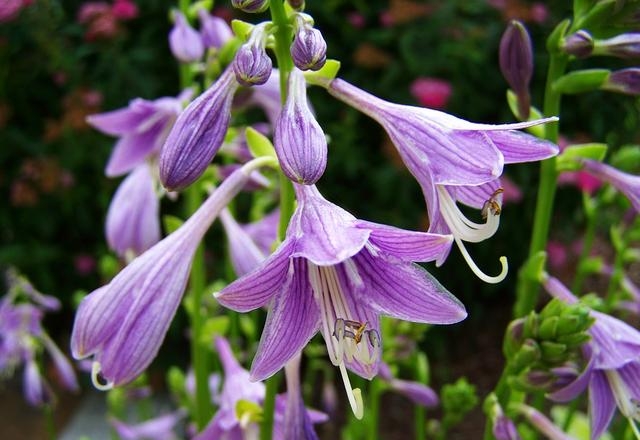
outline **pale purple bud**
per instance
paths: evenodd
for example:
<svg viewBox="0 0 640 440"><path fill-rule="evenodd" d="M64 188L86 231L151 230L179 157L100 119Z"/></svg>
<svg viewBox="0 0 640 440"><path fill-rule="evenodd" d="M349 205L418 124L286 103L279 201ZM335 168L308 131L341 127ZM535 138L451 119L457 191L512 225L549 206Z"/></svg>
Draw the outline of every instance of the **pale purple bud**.
<svg viewBox="0 0 640 440"><path fill-rule="evenodd" d="M199 9L198 14L200 22L200 33L203 44L207 48L214 48L219 49L234 36L231 29L225 20L221 17L213 16L203 9Z"/></svg>
<svg viewBox="0 0 640 440"><path fill-rule="evenodd" d="M495 418L493 423L492 432L496 440L519 440L521 439L515 426L514 422L503 414L501 414Z"/></svg>
<svg viewBox="0 0 640 440"><path fill-rule="evenodd" d="M621 192L628 198L636 212L640 214L640 176L630 174L621 171L611 166L594 160L584 159L582 162L584 166L584 170L590 174L600 179L609 183Z"/></svg>
<svg viewBox="0 0 640 440"><path fill-rule="evenodd" d="M297 30L295 34L293 42L290 48L291 55L294 63L297 68L304 71L309 70L317 71L323 67L326 61L326 57L327 45L320 31L314 28L302 18L299 14L296 19L297 25Z"/></svg>
<svg viewBox="0 0 640 440"><path fill-rule="evenodd" d="M234 94L238 86L232 70L228 67L211 87L192 102L180 115L168 136L160 154L159 164L161 182L168 189L173 191L184 188L194 182L205 170L221 146L228 128L231 116L231 105Z"/></svg>
<svg viewBox="0 0 640 440"><path fill-rule="evenodd" d="M579 58L584 58L589 56L593 53L594 47L594 41L591 35L586 30L580 30L575 33L565 38L562 44L562 49L567 53L575 56Z"/></svg>
<svg viewBox="0 0 640 440"><path fill-rule="evenodd" d="M285 375L287 387L286 399L286 407L284 415L284 422L282 440L317 440L318 437L314 430L312 421L304 405L301 389L300 377L299 368L300 370L301 353L298 353L289 360L285 365Z"/></svg>
<svg viewBox="0 0 640 440"><path fill-rule="evenodd" d="M518 98L518 108L519 116L523 119L527 119L530 111L529 83L533 73L533 50L530 37L526 29L522 23L512 19L503 35L500 43L499 60L501 72Z"/></svg>
<svg viewBox="0 0 640 440"><path fill-rule="evenodd" d="M603 85L601 89L635 96L640 95L640 67L632 67L629 68L618 70L611 73Z"/></svg>
<svg viewBox="0 0 640 440"><path fill-rule="evenodd" d="M265 11L269 6L269 0L232 0L231 2L233 7L241 10L248 13L259 13Z"/></svg>
<svg viewBox="0 0 640 440"><path fill-rule="evenodd" d="M26 362L24 373L24 395L27 402L34 406L41 406L51 403L53 398L53 394L48 384L41 375L37 364L33 358L29 358Z"/></svg>
<svg viewBox="0 0 640 440"><path fill-rule="evenodd" d="M205 48L199 33L190 25L182 13L176 11L174 16L175 18L175 23L169 35L169 44L172 54L180 61L186 63L197 61L202 58Z"/></svg>
<svg viewBox="0 0 640 440"><path fill-rule="evenodd" d="M154 180L148 165L144 163L136 168L121 184L117 190L110 204L106 220L106 234L109 247L117 253L123 259L130 254L139 255L160 240L161 235L159 217L159 203L155 191Z"/></svg>
<svg viewBox="0 0 640 440"><path fill-rule="evenodd" d="M409 398L414 403L429 408L436 407L439 403L439 399L437 393L432 389L426 385L415 381L411 381L394 378L389 367L386 363L382 362L380 364L378 373L381 379L388 383L393 390Z"/></svg>
<svg viewBox="0 0 640 440"><path fill-rule="evenodd" d="M613 56L621 58L636 58L640 56L640 32L629 33L621 34L612 38L598 41L597 40L595 45L594 54Z"/></svg>
<svg viewBox="0 0 640 440"><path fill-rule="evenodd" d="M79 387L74 369L70 362L55 343L43 332L42 338L44 345L52 359L55 368L61 382L68 391L78 391Z"/></svg>
<svg viewBox="0 0 640 440"><path fill-rule="evenodd" d="M314 184L323 175L327 161L327 142L323 131L311 112L308 105L306 93L306 84L303 73L296 68L290 74L287 100L276 123L274 138L274 146L282 169L285 175L293 181L302 184Z"/></svg>
<svg viewBox="0 0 640 440"><path fill-rule="evenodd" d="M104 389L129 382L143 372L155 357L179 305L186 286L194 253L208 228L220 212L246 183L252 171L264 164L264 160L257 159L248 163L222 183L203 204L181 227L134 260L106 285L98 289L83 299L78 309L71 338L72 355L77 359L93 356L92 378L97 388Z"/></svg>
<svg viewBox="0 0 640 440"><path fill-rule="evenodd" d="M266 41L267 37L266 28L270 23L264 23L254 27L247 42L239 48L232 63L236 78L239 83L245 86L262 85L269 79L272 71L272 62L265 49Z"/></svg>

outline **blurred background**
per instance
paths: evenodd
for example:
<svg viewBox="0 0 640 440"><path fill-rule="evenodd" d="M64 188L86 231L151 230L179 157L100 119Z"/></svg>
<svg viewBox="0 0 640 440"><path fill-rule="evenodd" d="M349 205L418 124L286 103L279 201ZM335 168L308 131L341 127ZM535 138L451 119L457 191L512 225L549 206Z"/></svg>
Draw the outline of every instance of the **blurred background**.
<svg viewBox="0 0 640 440"><path fill-rule="evenodd" d="M22 0L22 6L0 19L0 253L0 267L16 266L40 291L60 298L64 309L48 316L45 323L52 336L66 351L77 292L88 292L105 283L122 265L107 248L104 237L104 221L108 204L120 180L104 177L104 167L115 140L93 131L84 120L87 115L123 107L134 97L153 98L178 95L178 70L168 48L169 12L176 2L161 0L132 0L135 9L117 9L120 1ZM380 97L397 102L440 109L469 120L488 123L513 122L505 100L507 85L498 68L498 45L507 21L517 18L526 24L534 43L536 70L532 83L532 104L540 108L546 68L545 37L568 12L568 2L530 2L522 0L443 0L439 1L379 0L307 0L307 9L328 42L328 57L342 61L340 76ZM498 256L507 255L513 272L504 283L496 286L479 283L465 266L457 250L442 268L431 268L435 276L468 307L470 319L452 328L431 330L423 345L432 361L434 387L465 374L482 395L493 387L502 365L501 338L511 312L515 274L527 251L536 189L536 165L517 165L506 170L514 190L505 203L500 231L490 242L469 248L476 261L488 273L498 272ZM318 185L326 197L361 218L412 229L424 229L428 223L424 201L417 183L404 168L381 128L365 116L334 101L322 89L312 88L309 93L320 123L331 139L328 169ZM638 140L639 100L597 92L564 101L560 129L567 142L606 141L612 149ZM41 414L21 402L20 382L6 382L0 388L0 438L41 438ZM577 188L560 188L552 238L568 243L581 235L581 201ZM152 368L160 370L168 362L187 364L189 355L181 345L182 335L176 329ZM58 422L62 427L80 398L62 392ZM395 401L383 431L392 433L402 419L404 401ZM480 409L459 428L460 439L483 428ZM256 20L231 9L226 2L216 2L214 13L226 19ZM217 261L216 245L209 250L209 261ZM215 227L211 240L222 239L221 231ZM625 67L625 61L614 60L611 67ZM575 63L586 68L590 60Z"/></svg>

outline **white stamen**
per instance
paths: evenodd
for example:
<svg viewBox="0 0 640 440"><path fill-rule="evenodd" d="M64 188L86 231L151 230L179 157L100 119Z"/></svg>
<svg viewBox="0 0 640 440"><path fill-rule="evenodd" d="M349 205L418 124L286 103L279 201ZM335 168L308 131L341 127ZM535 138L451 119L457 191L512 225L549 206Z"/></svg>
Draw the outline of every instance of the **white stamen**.
<svg viewBox="0 0 640 440"><path fill-rule="evenodd" d="M360 388L352 389L350 381L343 361L339 366L339 367L347 395L348 400L355 417L359 420L363 419L364 410L364 406Z"/></svg>
<svg viewBox="0 0 640 440"><path fill-rule="evenodd" d="M459 238L454 236L455 241L459 248L465 260L475 275L483 281L487 283L494 284L499 283L505 279L508 272L508 264L506 256L501 256L499 260L501 264L502 268L501 272L496 276L491 276L487 275L483 272L479 268L472 259L463 243Z"/></svg>
<svg viewBox="0 0 640 440"><path fill-rule="evenodd" d="M614 370L604 370L607 378L613 392L614 398L619 409L624 416L630 419L636 420L640 420L640 407L639 402L630 395L628 388L618 373Z"/></svg>
<svg viewBox="0 0 640 440"><path fill-rule="evenodd" d="M101 366L99 362L95 361L92 363L91 378L93 383L95 387L99 390L103 391L107 391L113 388L114 384L112 381L107 381L101 376L99 376L101 370ZM103 383L100 382L107 382Z"/></svg>

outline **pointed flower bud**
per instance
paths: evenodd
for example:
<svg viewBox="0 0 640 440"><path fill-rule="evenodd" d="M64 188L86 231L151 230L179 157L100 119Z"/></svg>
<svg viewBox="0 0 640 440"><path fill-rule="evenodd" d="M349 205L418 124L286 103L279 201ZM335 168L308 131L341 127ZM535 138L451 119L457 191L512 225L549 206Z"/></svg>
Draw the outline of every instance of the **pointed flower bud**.
<svg viewBox="0 0 640 440"><path fill-rule="evenodd" d="M233 7L241 10L248 13L257 13L264 12L269 6L269 0L232 0L231 2Z"/></svg>
<svg viewBox="0 0 640 440"><path fill-rule="evenodd" d="M168 190L176 190L184 188L194 182L205 170L223 143L230 122L232 98L238 86L231 69L227 68L213 85L189 105L180 115L168 136L160 154L159 164L161 182Z"/></svg>
<svg viewBox="0 0 640 440"><path fill-rule="evenodd" d="M233 62L233 68L238 82L245 86L261 85L268 81L272 71L272 62L265 49L267 37L268 37L267 28L271 23L262 23L254 27L247 42L240 47L237 52Z"/></svg>
<svg viewBox="0 0 640 440"><path fill-rule="evenodd" d="M605 90L636 96L640 94L640 67L633 67L619 70L612 72L601 88Z"/></svg>
<svg viewBox="0 0 640 440"><path fill-rule="evenodd" d="M520 118L524 119L528 119L530 105L529 86L533 71L533 52L531 40L527 31L523 24L517 20L512 20L503 35L500 44L499 60L501 72L518 98L518 110Z"/></svg>
<svg viewBox="0 0 640 440"><path fill-rule="evenodd" d="M161 236L159 220L159 203L155 191L155 184L149 167L146 163L137 167L119 186L112 200L108 210L105 229L109 247L117 253L121 258L125 258L127 254L139 255L159 241Z"/></svg>
<svg viewBox="0 0 640 440"><path fill-rule="evenodd" d="M274 136L274 145L280 164L285 175L294 182L305 184L313 184L323 175L327 161L327 143L326 138L320 126L309 109L306 94L306 85L303 73L297 69L292 70L289 79L288 97L276 124Z"/></svg>
<svg viewBox="0 0 640 440"><path fill-rule="evenodd" d="M211 15L204 9L198 9L198 15L200 22L200 33L201 39L205 47L219 49L234 36L227 22L223 18Z"/></svg>
<svg viewBox="0 0 640 440"><path fill-rule="evenodd" d="M635 58L640 57L640 32L629 33L621 34L612 38L596 41L594 51L594 55L601 55L612 56L622 58Z"/></svg>
<svg viewBox="0 0 640 440"><path fill-rule="evenodd" d="M327 45L320 31L314 28L312 22L305 13L296 15L296 30L293 42L290 48L291 55L295 66L302 71L309 70L317 71L323 67L326 61L326 57Z"/></svg>
<svg viewBox="0 0 640 440"><path fill-rule="evenodd" d="M182 13L175 11L175 23L169 35L169 43L171 51L175 58L182 62L187 63L193 62L199 60L204 55L204 46L199 33L191 27Z"/></svg>
<svg viewBox="0 0 640 440"><path fill-rule="evenodd" d="M578 58L584 58L589 56L593 53L594 47L594 41L591 35L586 30L580 30L575 33L565 38L562 44L562 48L565 52Z"/></svg>

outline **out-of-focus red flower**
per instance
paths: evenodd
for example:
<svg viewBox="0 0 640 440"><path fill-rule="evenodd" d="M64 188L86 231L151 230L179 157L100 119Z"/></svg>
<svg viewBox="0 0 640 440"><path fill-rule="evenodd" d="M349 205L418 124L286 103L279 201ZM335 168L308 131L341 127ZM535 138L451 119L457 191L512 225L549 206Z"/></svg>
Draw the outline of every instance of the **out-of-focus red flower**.
<svg viewBox="0 0 640 440"><path fill-rule="evenodd" d="M503 204L510 203L517 203L521 201L523 196L521 189L507 176L503 175L500 180L501 180L501 185L503 189Z"/></svg>
<svg viewBox="0 0 640 440"><path fill-rule="evenodd" d="M515 19L521 20L527 22L532 22L540 24L546 21L549 16L549 11L546 5L540 2L535 2L530 5L527 4L521 0L487 0L487 4L500 11L505 21L509 21Z"/></svg>
<svg viewBox="0 0 640 440"><path fill-rule="evenodd" d="M0 22L8 22L16 18L20 10L26 7L33 2L30 0L2 0L0 3Z"/></svg>
<svg viewBox="0 0 640 440"><path fill-rule="evenodd" d="M91 274L95 270L96 266L96 261L94 257L88 254L77 254L74 258L74 267L76 271L79 275L84 276Z"/></svg>
<svg viewBox="0 0 640 440"><path fill-rule="evenodd" d="M415 79L409 88L412 94L421 105L429 108L438 109L444 108L447 104L452 92L451 84L447 81L435 78L425 77Z"/></svg>
<svg viewBox="0 0 640 440"><path fill-rule="evenodd" d="M531 5L529 12L531 21L540 24L544 23L548 19L549 15L549 11L547 6L540 2L536 2Z"/></svg>
<svg viewBox="0 0 640 440"><path fill-rule="evenodd" d="M121 30L119 22L135 18L138 14L138 6L131 0L116 0L113 4L100 1L92 1L84 3L81 7L77 15L77 19L78 23L88 25L84 38L88 41L93 41L103 39L113 39Z"/></svg>
<svg viewBox="0 0 640 440"><path fill-rule="evenodd" d="M366 20L364 16L360 13L355 11L348 14L347 15L347 19L350 25L356 29L360 29L364 28L366 24Z"/></svg>
<svg viewBox="0 0 640 440"><path fill-rule="evenodd" d="M547 259L550 267L555 270L561 269L567 262L569 253L567 247L562 243L558 241L553 240L549 240L547 244L546 250L547 254Z"/></svg>
<svg viewBox="0 0 640 440"><path fill-rule="evenodd" d="M112 13L116 19L121 20L128 20L136 18L138 15L138 8L136 4L131 0L115 0L115 1L111 9Z"/></svg>

